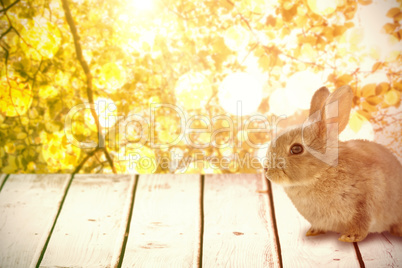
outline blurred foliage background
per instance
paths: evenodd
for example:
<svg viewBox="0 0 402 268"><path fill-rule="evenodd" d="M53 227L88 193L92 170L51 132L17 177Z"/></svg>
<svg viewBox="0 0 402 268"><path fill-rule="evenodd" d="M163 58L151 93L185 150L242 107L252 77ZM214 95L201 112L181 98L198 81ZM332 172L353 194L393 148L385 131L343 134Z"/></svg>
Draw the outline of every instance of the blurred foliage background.
<svg viewBox="0 0 402 268"><path fill-rule="evenodd" d="M363 138L383 143L402 160L402 112L401 103L402 81L401 75L402 1L341 0L331 1L307 0L146 0L109 1L105 0L0 0L0 169L2 173L51 173L55 172L108 173L196 172L202 173L257 172L261 167L258 162L248 163L265 155L266 146L278 130L302 122L306 117L310 99L315 90L324 85L332 90L347 83L354 91L353 108L348 128L341 134L341 139Z"/></svg>

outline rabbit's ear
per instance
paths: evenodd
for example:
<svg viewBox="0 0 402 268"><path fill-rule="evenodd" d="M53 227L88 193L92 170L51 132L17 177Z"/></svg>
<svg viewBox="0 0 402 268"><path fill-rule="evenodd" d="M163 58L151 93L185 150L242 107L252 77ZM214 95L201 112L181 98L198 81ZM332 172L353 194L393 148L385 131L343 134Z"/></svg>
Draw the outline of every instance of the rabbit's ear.
<svg viewBox="0 0 402 268"><path fill-rule="evenodd" d="M353 92L350 87L346 85L339 88L334 91L326 100L324 105L321 110L322 120L326 127L330 132L335 131L334 127L336 127L339 134L343 131L347 125L352 105Z"/></svg>
<svg viewBox="0 0 402 268"><path fill-rule="evenodd" d="M322 87L316 91L312 98L310 106L309 116L311 116L318 111L321 110L326 100L330 94L329 90L325 87Z"/></svg>

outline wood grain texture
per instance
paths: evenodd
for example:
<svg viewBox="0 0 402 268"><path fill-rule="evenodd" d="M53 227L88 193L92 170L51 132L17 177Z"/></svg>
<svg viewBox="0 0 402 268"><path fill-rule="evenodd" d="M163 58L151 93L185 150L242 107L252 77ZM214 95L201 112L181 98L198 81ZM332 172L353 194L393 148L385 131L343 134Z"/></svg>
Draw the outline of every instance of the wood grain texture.
<svg viewBox="0 0 402 268"><path fill-rule="evenodd" d="M0 267L35 267L57 214L58 209L71 175L10 175L0 194Z"/></svg>
<svg viewBox="0 0 402 268"><path fill-rule="evenodd" d="M310 237L306 237L305 234L310 227L310 223L300 215L284 191L280 186L273 184L272 187L273 191L275 211L279 238L281 247L283 266L286 267L359 267L359 263L352 243L347 243L338 241L339 234L329 233L322 235Z"/></svg>
<svg viewBox="0 0 402 268"><path fill-rule="evenodd" d="M97 175L76 175L71 185L42 261L39 267L115 267L119 259L129 213L135 179L133 175Z"/></svg>
<svg viewBox="0 0 402 268"><path fill-rule="evenodd" d="M200 230L201 226L200 211L200 192L201 182L200 175L185 174L183 175L144 175L140 176L135 197L134 206L129 236L127 243L124 257L122 267L198 267L199 256L200 252Z"/></svg>
<svg viewBox="0 0 402 268"><path fill-rule="evenodd" d="M231 174L229 175L205 175L204 204L204 231L203 254L203 263L204 267L279 267L279 259L273 223L267 192L267 182L260 174Z"/></svg>
<svg viewBox="0 0 402 268"><path fill-rule="evenodd" d="M386 232L380 234L376 233L374 234L370 234L364 241L357 243L362 256L362 258L367 268L368 267L402 267L402 237L397 237L392 235Z"/></svg>

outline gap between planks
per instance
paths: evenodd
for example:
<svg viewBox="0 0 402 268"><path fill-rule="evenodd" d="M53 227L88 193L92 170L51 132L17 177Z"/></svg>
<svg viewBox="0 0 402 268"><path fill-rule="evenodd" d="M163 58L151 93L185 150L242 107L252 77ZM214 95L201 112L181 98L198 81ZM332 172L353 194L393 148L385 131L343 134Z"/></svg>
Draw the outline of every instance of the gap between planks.
<svg viewBox="0 0 402 268"><path fill-rule="evenodd" d="M272 184L273 195L275 210L278 232L281 248L283 267L305 267L336 266L359 267L359 263L354 249L353 244L338 241L338 235L334 233L326 233L328 234L312 237L306 237L305 234L311 225L301 216L285 193L281 186Z"/></svg>
<svg viewBox="0 0 402 268"><path fill-rule="evenodd" d="M130 206L129 214L126 226L123 243L121 249L121 251L118 262L117 267L121 267L123 261L127 243L129 234L130 234L130 229L133 212L135 200L135 197L138 184L139 176L137 173L135 176L135 180L132 194L132 198Z"/></svg>
<svg viewBox="0 0 402 268"><path fill-rule="evenodd" d="M379 234L369 234L364 241L352 244L338 241L339 234L330 232L324 235L313 237L306 237L305 234L310 225L298 212L281 187L272 183L272 188L277 225L281 248L283 264L284 267L308 266L317 267L323 266L336 267L340 266L367 267L402 267L402 237L393 236L386 232Z"/></svg>
<svg viewBox="0 0 402 268"><path fill-rule="evenodd" d="M267 192L267 181L259 174L224 174L220 175L205 175L204 204L204 225L203 262L204 267L280 267L280 261L275 234L274 225L268 197Z"/></svg>
<svg viewBox="0 0 402 268"><path fill-rule="evenodd" d="M201 180L199 175L185 174L176 175L158 174L151 175L142 175L139 177L129 234L122 262L122 267L133 267L134 264L138 267L199 267L200 243L199 239L201 226L200 211Z"/></svg>
<svg viewBox="0 0 402 268"><path fill-rule="evenodd" d="M118 263L123 243L131 204L133 189L135 181L132 175L83 175L79 174L74 177L59 216L55 225L47 247L39 267L77 267L75 266L86 267L100 266L105 267L115 267Z"/></svg>
<svg viewBox="0 0 402 268"><path fill-rule="evenodd" d="M295 265L309 265L314 266L327 265L331 266L346 265L374 267L387 265L397 267L402 263L402 239L385 233L381 234L370 234L365 241L358 243L356 248L361 254L361 263L356 257L354 250L349 250L347 245L352 245L337 241L337 235L332 234L316 237L304 237L304 233L308 228L308 224L298 213L282 190L272 186L272 200L265 200L269 207L266 213L271 215L266 215L262 218L272 219L272 223L269 228L281 242L276 244L276 249L278 256L277 266L281 266L280 259L282 251L283 266L288 267ZM240 195L236 194L236 188L241 194L245 194L252 185L243 185L242 180L246 180L249 175L239 174L241 180L232 175L208 175L204 177L197 175L196 179L199 183L196 204L199 205L197 212L199 224L199 231L194 233L199 237L194 239L193 244L197 246L192 249L193 267L210 267L224 260L234 261L229 257L218 251L219 258L214 262L207 261L210 257L208 247L210 243L208 235L213 227L210 223L211 204L214 211L220 203L208 200L211 196L219 201L221 195L226 196L227 203L231 201L233 214L230 221L235 219L238 224L238 214L245 214L236 205ZM51 208L51 213L41 210L40 217L48 219L48 224L42 224L44 231L40 231L42 239L30 239L28 235L24 235L24 239L16 239L20 241L27 240L34 244L35 250L30 249L30 256L14 255L14 260L18 259L19 263L26 265L18 266L14 261L7 266L18 267L34 267L39 253L44 246L47 237L46 233L56 223L55 216L57 210L62 210L60 199L67 198L69 194L68 177L65 177L64 186L57 188L56 202L46 202L54 204ZM124 246L136 229L130 229L131 221L130 210L134 213L136 206L136 182L132 183L128 190L131 194L128 202L123 210L127 211L127 225L123 225L118 236L122 238L113 249L114 254L110 262L116 264L120 259L118 266L123 265L123 261L130 254ZM18 176L31 177L62 176L64 175L10 175L7 180L7 175L0 175L0 184L3 188L0 194L0 200L4 197ZM238 241L228 239L222 247L233 247L235 252ZM50 199L49 190L44 189L38 190ZM20 218L20 222L32 222L33 218L24 220ZM1 255L7 254L11 250L2 251ZM28 191L24 196L31 199ZM238 255L239 259L244 258L245 251L242 256ZM13 201L8 196L6 202ZM18 195L13 194L13 198L19 198ZM28 218L30 214L21 213ZM241 232L236 232L240 235L235 237L242 237ZM231 228L222 228L223 232ZM215 191L215 195L211 193L211 189ZM41 266L47 266L45 261ZM221 193L217 195L216 189ZM270 243L274 243L272 237ZM231 223L230 227L236 226ZM23 181L28 183L29 179ZM19 230L14 233L21 233ZM268 184L268 194L270 188ZM1 264L5 264L4 259ZM218 212L217 217L221 216Z"/></svg>
<svg viewBox="0 0 402 268"><path fill-rule="evenodd" d="M70 175L57 174L55 175L30 175L23 174L19 175L10 175L5 182L4 186L0 194L0 235L1 239L0 248L0 267L35 267L41 251L45 244L47 238L56 216L58 208L67 186Z"/></svg>
<svg viewBox="0 0 402 268"><path fill-rule="evenodd" d="M8 174L0 174L0 193L2 189L3 189L4 185L6 182L9 176Z"/></svg>

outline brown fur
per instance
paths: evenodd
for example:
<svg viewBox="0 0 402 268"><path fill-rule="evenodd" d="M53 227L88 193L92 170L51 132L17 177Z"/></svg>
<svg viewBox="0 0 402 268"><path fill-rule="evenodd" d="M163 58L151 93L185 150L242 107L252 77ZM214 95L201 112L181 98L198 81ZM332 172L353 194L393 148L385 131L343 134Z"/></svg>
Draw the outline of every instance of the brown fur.
<svg viewBox="0 0 402 268"><path fill-rule="evenodd" d="M349 87L343 87L328 96L322 88L318 90L312 100L311 110L319 110L325 115L327 105L335 100L339 102L339 117L327 119L323 115L323 120L305 128L299 127L288 131L279 136L270 146L269 152L285 159L286 163L285 167L271 167L266 169L266 177L275 183L282 185L285 191L299 212L310 222L312 226L306 235L316 235L329 231L333 231L341 233L339 240L347 242L354 242L363 240L370 232L390 231L392 234L402 236L402 167L396 157L383 146L370 141L354 140L343 142L338 141L332 142L327 142L327 130L334 131L329 123L334 121L338 123L339 134L346 126L350 111L352 93ZM338 148L337 165L331 165L317 158L306 150L300 155L289 154L290 146L296 142L322 153L326 152L329 147Z"/></svg>

